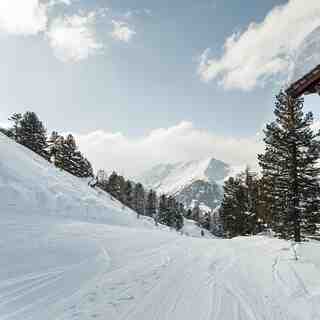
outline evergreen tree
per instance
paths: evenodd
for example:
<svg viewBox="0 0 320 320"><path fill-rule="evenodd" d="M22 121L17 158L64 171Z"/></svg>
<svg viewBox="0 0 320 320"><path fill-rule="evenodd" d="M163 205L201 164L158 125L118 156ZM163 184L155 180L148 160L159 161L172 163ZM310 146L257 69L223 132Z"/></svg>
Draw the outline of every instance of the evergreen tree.
<svg viewBox="0 0 320 320"><path fill-rule="evenodd" d="M156 217L157 209L157 196L155 191L151 190L148 193L147 197L146 206L146 215L152 217Z"/></svg>
<svg viewBox="0 0 320 320"><path fill-rule="evenodd" d="M160 196L159 203L158 222L164 225L165 225L169 226L171 221L170 220L170 215L169 211L168 202L167 196L163 194L163 195Z"/></svg>
<svg viewBox="0 0 320 320"><path fill-rule="evenodd" d="M195 201L194 207L192 209L192 219L195 221L199 223L201 215L201 213L200 206L198 201Z"/></svg>
<svg viewBox="0 0 320 320"><path fill-rule="evenodd" d="M288 239L293 237L296 242L301 242L301 227L308 228L313 225L319 211L319 185L318 178L320 171L317 161L319 160L320 152L319 132L314 133L311 128L313 121L313 117L312 113L303 114L303 99L295 99L282 92L276 98L275 113L276 120L267 126L265 132L265 153L259 156L259 163L262 169L264 179L269 184L270 192L269 197L274 204L272 220L274 229L284 238Z"/></svg>
<svg viewBox="0 0 320 320"><path fill-rule="evenodd" d="M120 188L119 177L117 173L113 171L109 178L108 183L108 191L114 198L119 199L120 197Z"/></svg>
<svg viewBox="0 0 320 320"><path fill-rule="evenodd" d="M108 176L106 172L104 170L100 169L100 171L99 169L96 176L97 182L97 186L101 189L107 192L108 192Z"/></svg>
<svg viewBox="0 0 320 320"><path fill-rule="evenodd" d="M132 184L130 180L127 180L125 183L124 189L125 199L125 203L129 208L133 208L133 188Z"/></svg>
<svg viewBox="0 0 320 320"><path fill-rule="evenodd" d="M126 182L123 176L119 176L118 180L119 186L120 191L119 198L118 200L123 204L125 205L127 201L126 196L126 192L125 188L126 186Z"/></svg>
<svg viewBox="0 0 320 320"><path fill-rule="evenodd" d="M145 215L145 193L143 185L141 183L137 183L134 188L133 199L133 207L134 209L137 213L138 217L141 215Z"/></svg>
<svg viewBox="0 0 320 320"><path fill-rule="evenodd" d="M93 169L91 164L88 159L87 159L78 151L76 151L74 156L75 166L75 171L73 174L78 177L85 178L89 178L94 176Z"/></svg>
<svg viewBox="0 0 320 320"><path fill-rule="evenodd" d="M66 138L64 140L63 149L62 147L63 153L63 169L68 172L74 175L79 176L80 174L80 166L81 166L80 162L82 161L81 156L81 154L77 152L77 148L75 140L73 136L74 135L68 134Z"/></svg>
<svg viewBox="0 0 320 320"><path fill-rule="evenodd" d="M202 218L201 216L200 225L201 227L207 230L210 230L211 222L210 213L206 212L203 216Z"/></svg>
<svg viewBox="0 0 320 320"><path fill-rule="evenodd" d="M190 208L186 211L185 216L187 219L192 219L192 209L191 210Z"/></svg>
<svg viewBox="0 0 320 320"><path fill-rule="evenodd" d="M22 114L20 113L14 113L8 120L13 122L13 124L12 128L9 129L10 135L15 141L19 143L20 142L19 139L20 135L19 134L20 127L20 123L22 119Z"/></svg>
<svg viewBox="0 0 320 320"><path fill-rule="evenodd" d="M53 131L47 142L47 147L48 157L50 162L55 164L57 149L56 151L57 145L57 140L59 139L59 135L58 132L54 131Z"/></svg>
<svg viewBox="0 0 320 320"><path fill-rule="evenodd" d="M59 168L64 171L65 155L65 141L64 137L59 135L55 136L55 135L54 131L51 137L50 142L52 138L52 142L53 141L49 148L49 156L51 160L57 168Z"/></svg>
<svg viewBox="0 0 320 320"><path fill-rule="evenodd" d="M57 167L68 172L73 175L83 178L93 177L93 169L90 162L85 158L77 148L76 142L74 137L70 133L66 138L59 136L57 132L53 131L48 141L49 148L47 148L48 152L48 157L55 165Z"/></svg>
<svg viewBox="0 0 320 320"><path fill-rule="evenodd" d="M46 159L48 159L48 153L46 152L47 144L46 130L43 124L35 113L27 111L23 115L19 114L14 114L8 119L14 122L14 124L11 130L14 138L17 142L32 150Z"/></svg>
<svg viewBox="0 0 320 320"><path fill-rule="evenodd" d="M246 218L245 211L246 213L245 198L245 191L242 186L242 182L239 176L235 178L231 177L224 183L224 195L220 211L220 215L223 227L224 232L227 237L232 237L246 234Z"/></svg>
<svg viewBox="0 0 320 320"><path fill-rule="evenodd" d="M0 133L1 133L10 138L13 139L13 135L11 131L5 128L1 127L0 128Z"/></svg>

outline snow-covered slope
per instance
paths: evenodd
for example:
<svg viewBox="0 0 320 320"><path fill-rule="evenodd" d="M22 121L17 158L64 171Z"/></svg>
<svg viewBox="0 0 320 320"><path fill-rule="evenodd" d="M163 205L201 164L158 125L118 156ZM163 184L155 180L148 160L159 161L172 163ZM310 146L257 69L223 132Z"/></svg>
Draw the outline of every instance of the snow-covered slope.
<svg viewBox="0 0 320 320"><path fill-rule="evenodd" d="M13 213L11 212L26 214L35 213L49 215L62 215L68 217L73 217L78 219L105 222L109 224L122 225L138 227L152 225L152 223L145 220L138 221L134 212L129 209L124 207L118 202L102 191L98 191L88 187L87 182L58 169L31 151L9 139L0 133L0 213Z"/></svg>
<svg viewBox="0 0 320 320"><path fill-rule="evenodd" d="M294 61L293 62L291 71L289 75L289 83L293 83L309 72L318 65L320 64L320 26L308 35L299 47L294 57Z"/></svg>
<svg viewBox="0 0 320 320"><path fill-rule="evenodd" d="M137 220L134 214L106 196L89 188L85 182L57 170L36 155L0 135L0 320L89 320L96 319L121 320L207 320L211 319L236 320L246 319L253 320L312 320L320 318L320 244L316 242L305 243L296 248L299 260L295 260L294 250L290 243L266 237L241 238L232 240L198 239L181 235L175 232L156 230L150 222ZM199 233L192 221L187 221L185 228L191 233Z"/></svg>

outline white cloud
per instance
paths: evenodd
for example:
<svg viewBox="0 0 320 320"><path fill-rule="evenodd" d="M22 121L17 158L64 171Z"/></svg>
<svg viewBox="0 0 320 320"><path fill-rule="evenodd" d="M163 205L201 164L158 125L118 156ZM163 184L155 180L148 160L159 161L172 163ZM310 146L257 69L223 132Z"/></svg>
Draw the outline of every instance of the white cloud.
<svg viewBox="0 0 320 320"><path fill-rule="evenodd" d="M129 42L131 40L132 36L136 34L136 32L132 29L129 26L126 22L112 20L113 28L113 32L112 30L111 35L113 39L125 42Z"/></svg>
<svg viewBox="0 0 320 320"><path fill-rule="evenodd" d="M204 81L209 81L213 79L218 79L225 89L238 88L245 90L249 90L259 85L263 85L267 79L281 73L286 72L289 67L291 58L301 43L310 32L320 25L320 0L308 0L307 3L303 0L289 0L287 4L275 7L265 18L261 23L251 23L243 33L234 33L225 41L223 54L221 58L210 58L208 49L201 55L198 72Z"/></svg>
<svg viewBox="0 0 320 320"><path fill-rule="evenodd" d="M262 144L258 141L256 136L251 138L237 138L220 136L207 131L195 128L191 122L182 122L177 125L166 129L158 129L151 131L148 135L138 139L132 139L128 138L121 133L113 133L102 131L97 131L84 135L78 135L77 138L80 148L88 157L96 168L104 168L108 170L115 170L129 176L134 176L158 163L168 163L191 160L211 156L225 161L233 165L256 164L256 157L258 150L260 153Z"/></svg>
<svg viewBox="0 0 320 320"><path fill-rule="evenodd" d="M35 35L41 32L46 30L47 23L48 19L47 14L47 6L39 0L0 0L0 30L11 34L20 35Z"/></svg>
<svg viewBox="0 0 320 320"><path fill-rule="evenodd" d="M51 7L62 4L68 6L70 6L72 4L72 0L50 0L48 4L49 7Z"/></svg>
<svg viewBox="0 0 320 320"><path fill-rule="evenodd" d="M70 61L77 62L86 59L90 56L99 53L103 47L103 44L98 41L95 33L94 26L96 16L96 12L88 12L90 13L55 18L50 25L47 34L50 44L57 58L64 62Z"/></svg>

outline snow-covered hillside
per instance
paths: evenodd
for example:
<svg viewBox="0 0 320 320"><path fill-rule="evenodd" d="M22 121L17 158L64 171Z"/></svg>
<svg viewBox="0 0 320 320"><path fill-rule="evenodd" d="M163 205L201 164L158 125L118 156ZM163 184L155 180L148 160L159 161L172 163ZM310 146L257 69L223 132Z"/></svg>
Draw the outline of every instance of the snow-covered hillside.
<svg viewBox="0 0 320 320"><path fill-rule="evenodd" d="M156 229L151 222L136 219L135 214L114 201L107 195L88 188L85 182L58 170L28 150L0 135L0 320L82 320L97 319L120 320L212 320L263 320L312 320L320 318L320 242L305 243L294 249L289 242L265 237L246 237L230 240L191 238L172 231ZM198 231L192 221L187 221L185 228L191 233ZM295 249L300 260L295 260Z"/></svg>
<svg viewBox="0 0 320 320"><path fill-rule="evenodd" d="M1 197L0 206L0 213L20 213L25 214L36 213L44 215L62 215L66 217L73 217L78 219L103 222L110 224L132 226L136 227L147 226L152 226L154 224L145 220L141 221L136 219L136 213L125 207L105 193L89 188L86 180L82 180L56 168L33 152L9 139L0 133L0 193Z"/></svg>

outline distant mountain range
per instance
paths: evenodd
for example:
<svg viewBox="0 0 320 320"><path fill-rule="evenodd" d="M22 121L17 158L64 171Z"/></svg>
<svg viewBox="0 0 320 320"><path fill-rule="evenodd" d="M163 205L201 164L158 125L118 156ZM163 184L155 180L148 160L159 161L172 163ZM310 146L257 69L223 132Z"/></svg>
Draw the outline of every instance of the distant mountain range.
<svg viewBox="0 0 320 320"><path fill-rule="evenodd" d="M229 176L234 174L237 170L224 162L213 158L205 158L207 159L197 160L186 162L181 162L174 164L160 164L145 172L136 179L141 182L147 187L155 190L159 194L169 194L175 196L176 199L181 202L187 207L193 207L196 201L205 212L213 209L219 205L223 196L223 181Z"/></svg>

